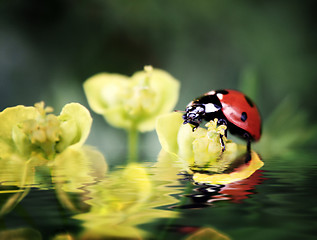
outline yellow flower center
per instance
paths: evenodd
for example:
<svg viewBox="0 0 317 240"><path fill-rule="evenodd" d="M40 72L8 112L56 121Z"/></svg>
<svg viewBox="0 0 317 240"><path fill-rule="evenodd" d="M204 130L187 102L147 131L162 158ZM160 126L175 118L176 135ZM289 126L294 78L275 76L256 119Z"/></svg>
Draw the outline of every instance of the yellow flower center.
<svg viewBox="0 0 317 240"><path fill-rule="evenodd" d="M155 91L151 88L150 83L150 81L153 70L152 66L145 66L144 69L146 73L146 76L142 79L139 80L137 84L133 86L130 93L129 92L129 97L127 97L127 102L126 109L129 114L130 115L140 117L140 116L148 114L152 112L152 106L154 105L155 97Z"/></svg>
<svg viewBox="0 0 317 240"><path fill-rule="evenodd" d="M56 116L52 114L46 114L53 111L53 109L49 107L44 108L44 104L45 103L42 102L35 104L35 107L41 115L37 119L33 119L27 120L22 123L22 130L27 137L30 141L35 147L39 147L43 150L47 157L51 155L51 154L55 152L55 147L56 143L60 140L61 129L60 128L60 122Z"/></svg>
<svg viewBox="0 0 317 240"><path fill-rule="evenodd" d="M200 168L204 168L214 164L218 160L222 153L221 141L220 140L220 135L222 135L223 141L225 145L227 140L224 134L225 134L226 126L224 125L217 125L218 118L213 120L207 123L206 126L208 128L207 131L199 131L201 132L196 131L197 133L193 142L194 159L196 167Z"/></svg>
<svg viewBox="0 0 317 240"><path fill-rule="evenodd" d="M215 137L219 137L219 135L222 135L225 142L226 138L225 135L225 131L227 128L227 126L225 125L217 125L218 120L216 117L214 120L209 122L205 125L208 129L207 135L209 139L215 139Z"/></svg>

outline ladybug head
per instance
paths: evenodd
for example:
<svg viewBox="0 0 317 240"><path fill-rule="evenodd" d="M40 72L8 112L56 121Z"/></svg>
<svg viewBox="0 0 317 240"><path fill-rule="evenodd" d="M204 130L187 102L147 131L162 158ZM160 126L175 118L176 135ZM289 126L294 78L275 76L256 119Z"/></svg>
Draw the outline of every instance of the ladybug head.
<svg viewBox="0 0 317 240"><path fill-rule="evenodd" d="M184 121L183 124L189 123L190 124L194 126L193 129L194 130L199 126L203 119L203 117L205 113L205 108L201 105L188 105L183 116Z"/></svg>

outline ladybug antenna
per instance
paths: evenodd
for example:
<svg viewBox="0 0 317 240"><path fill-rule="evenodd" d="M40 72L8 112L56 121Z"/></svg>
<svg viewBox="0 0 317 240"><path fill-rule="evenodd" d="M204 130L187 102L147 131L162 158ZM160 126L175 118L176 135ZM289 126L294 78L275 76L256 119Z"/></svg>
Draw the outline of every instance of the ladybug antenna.
<svg viewBox="0 0 317 240"><path fill-rule="evenodd" d="M186 111L178 110L174 110L174 112L177 112L186 113Z"/></svg>

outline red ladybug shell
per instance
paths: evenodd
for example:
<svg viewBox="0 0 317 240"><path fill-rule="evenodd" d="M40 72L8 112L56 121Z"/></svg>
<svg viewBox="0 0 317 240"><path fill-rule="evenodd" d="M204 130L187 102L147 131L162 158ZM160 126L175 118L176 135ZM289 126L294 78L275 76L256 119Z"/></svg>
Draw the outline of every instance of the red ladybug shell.
<svg viewBox="0 0 317 240"><path fill-rule="evenodd" d="M234 90L226 90L228 94L217 93L217 96L220 101L222 105L222 111L225 116L231 123L240 128L248 132L256 142L260 139L261 135L261 118L258 110L254 103L246 96L242 93L238 91Z"/></svg>

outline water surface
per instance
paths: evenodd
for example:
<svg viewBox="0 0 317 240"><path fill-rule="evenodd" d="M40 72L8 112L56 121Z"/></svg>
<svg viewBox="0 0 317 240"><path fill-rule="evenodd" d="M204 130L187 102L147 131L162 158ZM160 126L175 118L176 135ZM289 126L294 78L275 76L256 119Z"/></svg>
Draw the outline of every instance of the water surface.
<svg viewBox="0 0 317 240"><path fill-rule="evenodd" d="M100 190L96 190L91 184L83 185L81 191L75 193L64 191L53 186L31 186L25 196L7 209L6 213L0 218L0 237L9 236L23 235L25 239L57 239L58 235L67 234L75 239L88 239L89 233L82 235L89 224L96 225L100 224L101 232L103 228L105 233L95 234L95 239L108 239L107 235L112 223L107 217L110 213L120 227L121 231L136 231L147 232L152 235L145 235L147 239L184 239L203 227L207 227L233 239L278 239L316 239L317 229L316 215L317 211L315 187L317 181L315 154L305 152L281 158L266 159L264 167L249 178L229 185L196 185L185 175L180 174L170 178L162 175L162 180L157 173L167 173L170 169L156 169L149 163L144 165L149 176L154 182L155 192L146 189L152 189L147 184L143 184L144 179L137 179L135 183L130 181L116 182L116 178L128 177L119 171L119 177L113 175L108 182L99 181L94 184L100 186ZM0 196L0 203L2 207L9 202L14 202L21 194L16 187L1 186L2 192ZM112 188L98 198L103 187L113 183ZM112 206L104 209L105 201Z"/></svg>

